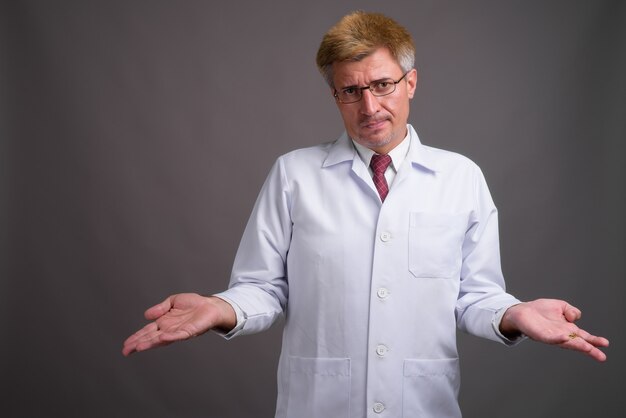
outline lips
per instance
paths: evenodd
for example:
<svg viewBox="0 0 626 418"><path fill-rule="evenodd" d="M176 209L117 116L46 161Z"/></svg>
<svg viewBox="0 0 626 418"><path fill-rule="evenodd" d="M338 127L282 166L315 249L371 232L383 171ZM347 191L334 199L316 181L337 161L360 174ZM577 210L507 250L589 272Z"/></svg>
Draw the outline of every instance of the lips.
<svg viewBox="0 0 626 418"><path fill-rule="evenodd" d="M362 122L361 122L360 126L361 128L370 129L378 129L382 128L387 121L387 119L377 119L375 120L369 120Z"/></svg>

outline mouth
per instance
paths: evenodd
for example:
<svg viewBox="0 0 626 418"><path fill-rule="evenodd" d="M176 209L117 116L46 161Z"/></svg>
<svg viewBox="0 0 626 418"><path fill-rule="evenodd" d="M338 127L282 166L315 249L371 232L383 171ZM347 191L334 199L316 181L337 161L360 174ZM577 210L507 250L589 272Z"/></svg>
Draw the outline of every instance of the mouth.
<svg viewBox="0 0 626 418"><path fill-rule="evenodd" d="M366 129L370 130L374 130L381 129L387 121L387 119L378 119L376 120L369 120L362 122L361 121L360 127Z"/></svg>

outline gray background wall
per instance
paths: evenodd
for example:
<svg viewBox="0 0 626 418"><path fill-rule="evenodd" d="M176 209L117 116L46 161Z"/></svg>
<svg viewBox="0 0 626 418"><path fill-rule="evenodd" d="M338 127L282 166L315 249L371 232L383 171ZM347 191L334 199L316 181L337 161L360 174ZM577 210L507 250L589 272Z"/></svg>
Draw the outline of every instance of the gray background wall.
<svg viewBox="0 0 626 418"><path fill-rule="evenodd" d="M575 353L528 342L512 349L460 334L463 377L461 401L466 417L618 417L624 411L625 182L623 141L626 137L626 2L616 1L329 1L299 2L282 0L274 2L144 1L3 1L0 6L0 176L2 180L0 302L0 410L8 417L270 417L275 402L275 370L280 342L280 324L266 333L226 342L213 335L125 359L119 352L124 338L143 324L142 311L175 291L217 292L226 285L237 244L256 194L273 160L282 152L336 138L343 129L337 110L313 63L322 34L344 14L357 8L384 12L406 26L415 37L420 82L410 118L425 143L467 154L483 168L500 212L503 266L510 291L525 300L542 296L564 298L584 310L581 326L611 339L608 362L602 365Z"/></svg>

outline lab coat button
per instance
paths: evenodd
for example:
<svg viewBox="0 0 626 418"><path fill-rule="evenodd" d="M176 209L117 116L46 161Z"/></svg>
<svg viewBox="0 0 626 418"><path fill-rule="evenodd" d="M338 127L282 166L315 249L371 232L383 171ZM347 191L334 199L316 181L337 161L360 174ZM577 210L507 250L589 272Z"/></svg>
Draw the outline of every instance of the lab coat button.
<svg viewBox="0 0 626 418"><path fill-rule="evenodd" d="M388 347L382 344L381 344L376 347L376 351L377 355L381 356L381 357L386 355L389 350Z"/></svg>
<svg viewBox="0 0 626 418"><path fill-rule="evenodd" d="M377 292L377 295L380 299L384 299L388 297L389 296L389 292L388 289L384 288L380 287Z"/></svg>
<svg viewBox="0 0 626 418"><path fill-rule="evenodd" d="M373 404L373 409L375 413L381 413L383 412L385 408L384 404L380 403L381 402L377 402Z"/></svg>
<svg viewBox="0 0 626 418"><path fill-rule="evenodd" d="M388 242L391 238L391 234L388 232L384 232L380 235L380 239L384 242Z"/></svg>

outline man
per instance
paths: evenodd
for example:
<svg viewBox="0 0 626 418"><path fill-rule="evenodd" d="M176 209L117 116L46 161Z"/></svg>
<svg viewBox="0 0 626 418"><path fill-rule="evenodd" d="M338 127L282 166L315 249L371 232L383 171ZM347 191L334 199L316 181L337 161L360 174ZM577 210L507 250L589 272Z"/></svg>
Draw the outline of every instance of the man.
<svg viewBox="0 0 626 418"><path fill-rule="evenodd" d="M511 345L525 337L583 352L602 362L607 357L597 348L608 346L608 341L578 328L574 323L581 311L563 301L544 299L523 303L506 293L500 267L497 213L479 167L460 155L424 146L407 120L417 82L413 43L407 30L383 15L357 12L344 17L325 36L318 51L317 64L330 87L347 130L337 141L291 152L278 159L262 189L247 226L235 260L229 290L209 298L194 294L176 294L145 312L151 323L125 341L124 355L196 336L213 329L229 338L267 329L280 314L286 317L278 375L277 417L326 417L403 416L460 417L458 404L459 374L455 332L457 326L465 332Z"/></svg>

